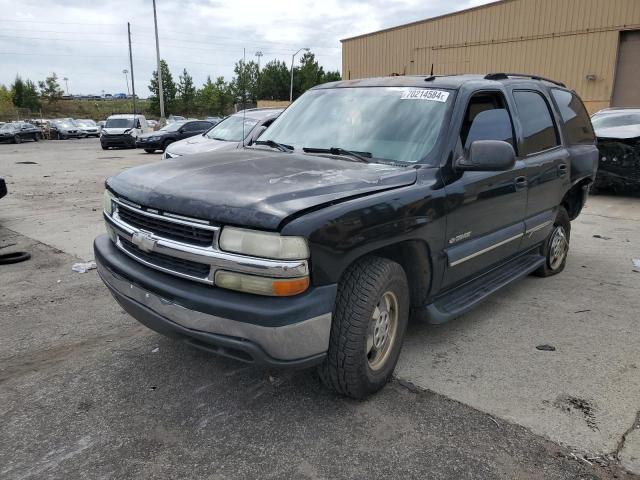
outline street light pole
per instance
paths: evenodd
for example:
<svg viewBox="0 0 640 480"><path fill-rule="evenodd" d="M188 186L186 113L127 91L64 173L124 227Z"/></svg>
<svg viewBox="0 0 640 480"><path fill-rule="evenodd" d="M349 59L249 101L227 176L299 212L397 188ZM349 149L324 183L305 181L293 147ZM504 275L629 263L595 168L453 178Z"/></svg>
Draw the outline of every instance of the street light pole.
<svg viewBox="0 0 640 480"><path fill-rule="evenodd" d="M255 55L257 58L258 73L260 70L260 60L263 55L263 52L261 51L257 51L255 54Z"/></svg>
<svg viewBox="0 0 640 480"><path fill-rule="evenodd" d="M162 125L165 117L164 105L163 84L162 79L161 64L159 48L159 42L157 22L156 6L156 2L157 1L153 0L153 7L154 21L155 31L156 49L157 61L158 83L159 92L160 112L160 122Z"/></svg>
<svg viewBox="0 0 640 480"><path fill-rule="evenodd" d="M125 78L127 90L127 94L130 95L130 92L128 80L128 71L127 69L123 69L122 73L125 75Z"/></svg>
<svg viewBox="0 0 640 480"><path fill-rule="evenodd" d="M63 79L65 82L67 95L69 95L68 80L69 80L68 77L64 77Z"/></svg>
<svg viewBox="0 0 640 480"><path fill-rule="evenodd" d="M302 51L310 52L310 49L305 47L300 49L292 55L291 67L290 78L291 78L290 83L290 102L294 101L293 100L293 73L295 56Z"/></svg>

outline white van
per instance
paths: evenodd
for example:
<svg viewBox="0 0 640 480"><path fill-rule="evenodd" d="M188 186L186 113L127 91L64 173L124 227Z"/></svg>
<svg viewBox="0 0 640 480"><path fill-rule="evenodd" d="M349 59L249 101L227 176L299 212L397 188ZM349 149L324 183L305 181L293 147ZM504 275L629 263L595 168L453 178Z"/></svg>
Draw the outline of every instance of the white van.
<svg viewBox="0 0 640 480"><path fill-rule="evenodd" d="M135 114L118 114L109 116L104 126L101 131L100 138L102 149L107 149L111 147L135 148L136 138L141 134L153 131L149 126L144 115Z"/></svg>

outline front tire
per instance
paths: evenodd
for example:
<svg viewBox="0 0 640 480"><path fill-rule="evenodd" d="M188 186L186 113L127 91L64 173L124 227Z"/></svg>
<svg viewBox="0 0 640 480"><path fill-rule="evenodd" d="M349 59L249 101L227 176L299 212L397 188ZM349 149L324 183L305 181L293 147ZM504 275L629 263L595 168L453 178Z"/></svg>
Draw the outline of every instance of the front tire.
<svg viewBox="0 0 640 480"><path fill-rule="evenodd" d="M145 152L149 154L154 153L155 151L155 149L144 149Z"/></svg>
<svg viewBox="0 0 640 480"><path fill-rule="evenodd" d="M22 139L20 135L16 134L15 136L14 134L14 139L13 139L15 144L20 144L22 141Z"/></svg>
<svg viewBox="0 0 640 480"><path fill-rule="evenodd" d="M563 271L565 267L568 255L571 229L571 224L568 213L564 207L560 207L552 230L545 242L542 253L545 258L545 264L533 273L541 277L547 277L555 275Z"/></svg>
<svg viewBox="0 0 640 480"><path fill-rule="evenodd" d="M319 374L325 384L336 392L353 398L362 399L384 387L393 374L399 355L409 316L409 290L406 275L403 269L398 263L380 257L366 257L348 268L339 284L331 329L329 347L325 361L319 366Z"/></svg>

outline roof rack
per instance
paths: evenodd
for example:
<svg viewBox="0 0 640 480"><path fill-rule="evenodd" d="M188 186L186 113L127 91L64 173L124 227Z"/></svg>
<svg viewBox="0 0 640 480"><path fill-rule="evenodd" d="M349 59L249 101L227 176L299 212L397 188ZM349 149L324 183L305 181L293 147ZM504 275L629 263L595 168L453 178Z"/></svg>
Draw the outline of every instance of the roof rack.
<svg viewBox="0 0 640 480"><path fill-rule="evenodd" d="M517 73L489 73L484 78L488 80L506 80L513 77L516 78L525 78L534 80L539 81L544 81L566 88L566 86L564 83L536 75L525 74Z"/></svg>

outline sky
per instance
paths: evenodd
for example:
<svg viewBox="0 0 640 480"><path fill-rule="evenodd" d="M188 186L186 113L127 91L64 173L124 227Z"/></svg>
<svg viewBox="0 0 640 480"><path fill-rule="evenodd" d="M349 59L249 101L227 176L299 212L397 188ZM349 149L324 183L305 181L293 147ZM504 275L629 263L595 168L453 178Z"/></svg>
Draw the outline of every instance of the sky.
<svg viewBox="0 0 640 480"><path fill-rule="evenodd" d="M273 59L284 60L289 67L292 54L302 47L309 47L325 70L341 70L341 39L488 3L493 0L261 0L184 0L178 1L156 0L161 56L167 61L175 81L185 67L199 87L209 75L214 79L220 75L231 81L235 62L243 57L244 48L247 61L257 59L256 52L262 52L261 65ZM122 69L130 70L127 37L127 22L131 23L136 94L143 98L148 96L149 79L156 68L152 0L19 0L0 0L0 84L10 85L17 75L38 82L54 71L66 91L64 77L68 78L68 90L70 94L126 93L131 84L130 72L126 77Z"/></svg>

